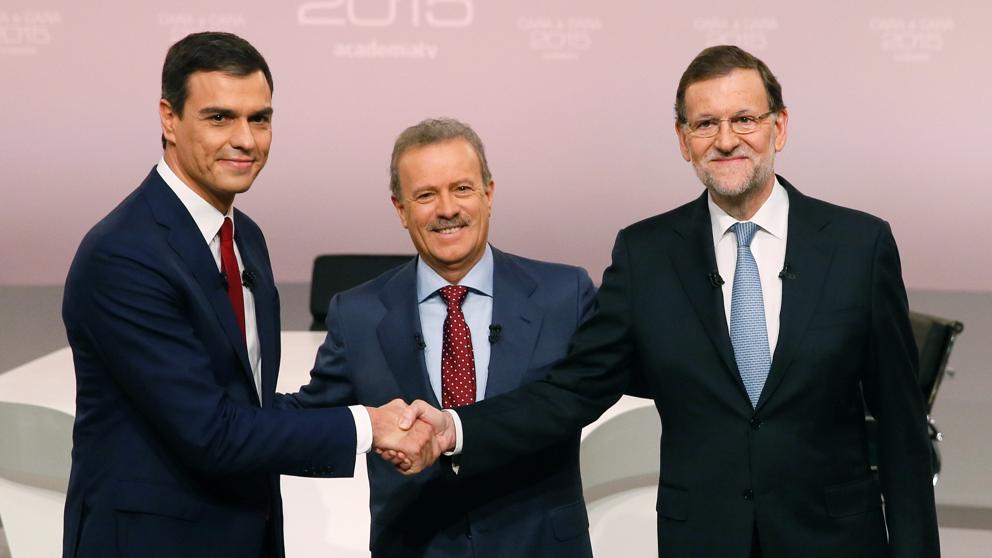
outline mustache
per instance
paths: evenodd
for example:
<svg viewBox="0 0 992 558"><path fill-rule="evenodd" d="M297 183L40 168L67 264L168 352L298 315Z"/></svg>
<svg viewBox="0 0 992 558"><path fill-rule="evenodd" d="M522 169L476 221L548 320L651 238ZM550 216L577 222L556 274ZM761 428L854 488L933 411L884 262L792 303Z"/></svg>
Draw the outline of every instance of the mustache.
<svg viewBox="0 0 992 558"><path fill-rule="evenodd" d="M464 217L459 215L450 219L446 219L442 218L434 221L428 225L427 229L430 231L435 231L450 228L467 226L470 224L469 220Z"/></svg>

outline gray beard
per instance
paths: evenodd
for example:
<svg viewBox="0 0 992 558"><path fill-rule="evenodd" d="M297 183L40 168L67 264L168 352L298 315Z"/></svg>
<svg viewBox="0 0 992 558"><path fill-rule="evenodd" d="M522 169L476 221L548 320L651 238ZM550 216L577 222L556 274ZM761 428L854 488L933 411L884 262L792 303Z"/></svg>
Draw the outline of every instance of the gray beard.
<svg viewBox="0 0 992 558"><path fill-rule="evenodd" d="M750 175L741 187L728 189L722 186L711 173L707 172L700 166L694 165L697 176L711 194L718 196L735 205L740 205L753 196L762 191L762 186L768 182L774 175L774 151L767 165L755 167Z"/></svg>

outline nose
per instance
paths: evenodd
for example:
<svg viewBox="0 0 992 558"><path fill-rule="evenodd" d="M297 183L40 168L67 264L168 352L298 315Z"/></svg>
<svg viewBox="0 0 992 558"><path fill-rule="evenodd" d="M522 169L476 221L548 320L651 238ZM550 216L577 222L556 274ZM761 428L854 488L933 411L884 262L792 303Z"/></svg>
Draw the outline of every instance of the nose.
<svg viewBox="0 0 992 558"><path fill-rule="evenodd" d="M443 187L439 193L435 209L437 216L444 218L451 218L458 214L460 209L454 196L446 189Z"/></svg>
<svg viewBox="0 0 992 558"><path fill-rule="evenodd" d="M252 128L250 123L247 118L240 118L233 124L230 140L231 146L237 149L245 151L249 151L254 149L256 144Z"/></svg>
<svg viewBox="0 0 992 558"><path fill-rule="evenodd" d="M722 152L727 153L732 152L740 142L739 136L731 130L730 121L724 120L720 122L719 130L714 140L714 146Z"/></svg>

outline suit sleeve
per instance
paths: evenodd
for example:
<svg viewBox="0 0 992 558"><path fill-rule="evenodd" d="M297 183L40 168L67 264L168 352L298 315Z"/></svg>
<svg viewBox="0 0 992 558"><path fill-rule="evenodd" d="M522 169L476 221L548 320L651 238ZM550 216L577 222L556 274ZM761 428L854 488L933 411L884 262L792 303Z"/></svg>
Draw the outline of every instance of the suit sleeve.
<svg viewBox="0 0 992 558"><path fill-rule="evenodd" d="M592 281L585 269L579 268L577 275L577 295L578 307L576 325L580 325L589 319L595 313L596 305L596 289Z"/></svg>
<svg viewBox="0 0 992 558"><path fill-rule="evenodd" d="M329 304L326 320L327 334L323 343L318 350L314 366L310 374L310 382L294 394L277 394L274 400L276 406L283 408L316 408L358 404L354 391L344 336L346 328L339 295L335 295Z"/></svg>
<svg viewBox="0 0 992 558"><path fill-rule="evenodd" d="M125 395L127 404L140 413L173 451L195 469L212 476L254 472L284 473L312 476L352 476L355 462L355 426L349 409L293 410L264 409L232 400L217 382L212 362L190 318L187 305L195 303L174 286L157 267L158 263L134 254L103 249L92 252L70 276L68 292L77 318L69 334L82 336Z"/></svg>
<svg viewBox="0 0 992 558"><path fill-rule="evenodd" d="M866 403L878 422L879 469L885 504L885 514L890 539L889 556L933 558L940 556L928 438L922 396L917 380L918 356L908 315L908 302L902 279L898 252L889 226L885 223L876 241L872 274L871 343L873 362L863 383Z"/></svg>
<svg viewBox="0 0 992 558"><path fill-rule="evenodd" d="M534 453L552 444L562 442L598 417L619 399L627 383L627 366L633 351L630 327L629 299L630 295L629 254L621 231L614 248L612 265L604 272L603 283L595 297L595 311L573 336L567 356L553 368L546 379L530 383L512 392L459 409L463 439L460 474L468 475L497 468L525 455Z"/></svg>

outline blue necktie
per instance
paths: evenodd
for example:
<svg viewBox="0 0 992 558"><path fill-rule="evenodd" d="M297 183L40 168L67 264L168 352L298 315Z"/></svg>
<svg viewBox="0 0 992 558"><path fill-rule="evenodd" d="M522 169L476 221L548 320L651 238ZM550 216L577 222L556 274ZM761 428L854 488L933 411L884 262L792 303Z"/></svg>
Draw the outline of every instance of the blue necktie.
<svg viewBox="0 0 992 558"><path fill-rule="evenodd" d="M750 248L751 242L758 228L756 224L749 222L738 222L732 227L737 237L737 256L731 303L730 335L738 368L752 406L756 406L769 371L771 362L760 279L757 265Z"/></svg>

